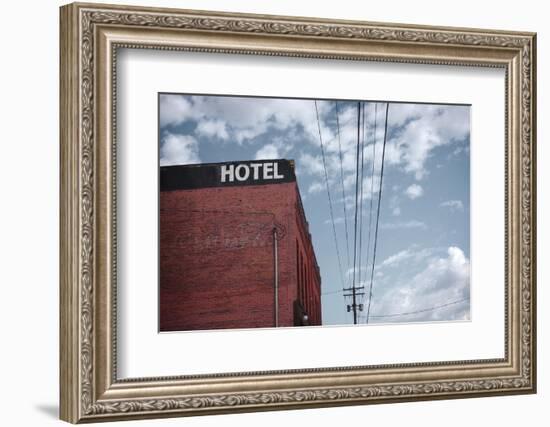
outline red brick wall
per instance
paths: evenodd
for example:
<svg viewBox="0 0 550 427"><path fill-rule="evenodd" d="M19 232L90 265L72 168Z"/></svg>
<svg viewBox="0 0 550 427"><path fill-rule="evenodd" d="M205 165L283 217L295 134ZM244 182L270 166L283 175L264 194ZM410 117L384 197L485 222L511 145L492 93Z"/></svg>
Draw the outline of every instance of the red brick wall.
<svg viewBox="0 0 550 427"><path fill-rule="evenodd" d="M298 297L300 304L309 317L308 322L309 325L322 325L321 300L321 280L320 273L316 259L306 218L298 195L296 211L296 261L297 275Z"/></svg>
<svg viewBox="0 0 550 427"><path fill-rule="evenodd" d="M293 303L297 295L296 241L304 238L297 225L297 185L293 182L283 184L167 191L160 192L160 331L230 328L274 327L274 277L273 228L276 227L278 236L279 276L279 326L290 326L294 324Z"/></svg>

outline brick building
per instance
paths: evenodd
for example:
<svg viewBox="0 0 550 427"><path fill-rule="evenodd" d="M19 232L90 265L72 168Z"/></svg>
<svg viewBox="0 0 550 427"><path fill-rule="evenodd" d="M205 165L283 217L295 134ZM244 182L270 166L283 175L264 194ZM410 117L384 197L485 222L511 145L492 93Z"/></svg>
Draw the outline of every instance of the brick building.
<svg viewBox="0 0 550 427"><path fill-rule="evenodd" d="M321 280L294 172L293 162L286 160L226 163L160 167L160 331L170 331L310 325L320 325L322 321L320 297Z"/></svg>

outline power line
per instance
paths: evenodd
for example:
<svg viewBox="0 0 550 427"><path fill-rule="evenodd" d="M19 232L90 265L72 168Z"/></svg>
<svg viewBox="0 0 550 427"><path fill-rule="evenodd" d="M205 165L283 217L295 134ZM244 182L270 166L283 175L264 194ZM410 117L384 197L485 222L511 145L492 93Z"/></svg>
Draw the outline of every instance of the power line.
<svg viewBox="0 0 550 427"><path fill-rule="evenodd" d="M367 245L367 250L365 264L366 268L368 268L371 242L372 224L373 211L374 189L374 179L375 169L376 155L377 133L377 117L378 103L374 103L374 119L373 140L372 145L373 149L372 156L372 164L370 180L369 222L368 230Z"/></svg>
<svg viewBox="0 0 550 427"><path fill-rule="evenodd" d="M347 216L346 199L344 185L343 160L340 132L339 113L338 106L338 102L334 101L335 105L337 132L339 150L340 170L341 183L343 202L344 217L345 229L346 247L347 257L347 266L349 270L350 264L349 239L348 232L348 223Z"/></svg>
<svg viewBox="0 0 550 427"><path fill-rule="evenodd" d="M340 275L340 279L342 283L342 287L344 287L343 274L342 270L340 253L339 249L334 218L332 202L328 178L323 142L318 109L317 104L317 100L314 101L319 135L321 152L325 178L327 194L328 195L330 214L331 218L336 250L338 261Z"/></svg>
<svg viewBox="0 0 550 427"><path fill-rule="evenodd" d="M359 241L358 264L358 284L361 285L361 270L362 248L362 237L363 233L362 229L363 219L363 198L364 164L364 157L365 135L365 105L363 102L362 119L363 122L362 127L361 156L360 189L360 197L359 226Z"/></svg>
<svg viewBox="0 0 550 427"><path fill-rule="evenodd" d="M397 313L382 315L370 315L371 318L387 318L403 316L417 314L427 312L446 307L461 303L470 299L469 297L454 301L453 301L440 305L434 306L427 308L419 310L408 312Z"/></svg>
<svg viewBox="0 0 550 427"><path fill-rule="evenodd" d="M369 320L371 303L372 299L372 295L374 272L376 258L377 242L379 223L380 212L383 180L384 167L385 153L387 138L388 116L389 107L389 103L386 103L385 123L384 136L382 155L382 159L380 177L380 181L378 199L377 213L375 231L373 253L373 258L369 291L369 297L367 311L366 323L368 324Z"/></svg>
<svg viewBox="0 0 550 427"><path fill-rule="evenodd" d="M373 147L371 178L370 198L369 219L369 225L367 243L366 265L368 266L368 263L370 251L371 238L372 222L372 213L374 194L374 181L375 165L376 153L377 131L377 109L378 103L374 103L374 122Z"/></svg>
<svg viewBox="0 0 550 427"><path fill-rule="evenodd" d="M356 177L355 200L354 234L354 246L353 269L352 294L353 299L352 303L354 322L354 324L357 324L357 316L356 293L355 281L356 277L356 269L357 263L356 259L357 255L357 223L358 207L359 185L359 159L360 137L360 124L361 108L361 104L362 103L358 102L357 107L357 138L356 161Z"/></svg>
<svg viewBox="0 0 550 427"><path fill-rule="evenodd" d="M334 294L344 292L344 289L338 289L340 290L336 290L327 292L321 292L321 296Z"/></svg>

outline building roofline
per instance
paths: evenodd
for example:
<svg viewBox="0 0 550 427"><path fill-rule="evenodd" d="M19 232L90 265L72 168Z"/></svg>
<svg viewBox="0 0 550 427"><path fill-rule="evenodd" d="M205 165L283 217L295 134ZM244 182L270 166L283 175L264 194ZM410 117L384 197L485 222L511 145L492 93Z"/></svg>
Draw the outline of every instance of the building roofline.
<svg viewBox="0 0 550 427"><path fill-rule="evenodd" d="M188 190L201 188L264 185L273 185L292 182L296 181L294 161L286 159L271 159L267 160L249 160L225 162L159 166L159 186L160 191Z"/></svg>
<svg viewBox="0 0 550 427"><path fill-rule="evenodd" d="M321 279L320 268L317 259L315 249L313 243L311 234L309 230L309 223L306 216L303 204L299 187L297 181L296 183L297 201L297 205L300 219L301 219L310 244L312 248L313 259L316 270L319 277L319 283L321 286Z"/></svg>
<svg viewBox="0 0 550 427"><path fill-rule="evenodd" d="M209 166L213 166L230 164L243 163L255 163L276 162L283 161L288 162L291 164L293 171L295 168L295 161L292 159L280 158L275 159L265 159L249 160L251 159L234 160L223 162L196 163L183 164L177 165L159 165L160 169L169 168L189 168Z"/></svg>

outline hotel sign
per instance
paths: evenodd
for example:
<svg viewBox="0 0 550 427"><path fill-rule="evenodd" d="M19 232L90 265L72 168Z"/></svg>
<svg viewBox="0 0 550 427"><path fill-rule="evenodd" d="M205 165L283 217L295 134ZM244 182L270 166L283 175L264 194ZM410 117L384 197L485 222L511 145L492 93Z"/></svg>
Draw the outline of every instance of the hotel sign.
<svg viewBox="0 0 550 427"><path fill-rule="evenodd" d="M160 168L160 191L168 191L182 189L192 189L213 187L259 185L293 182L296 178L292 161L281 159L277 160L245 161L236 162L170 166L164 166Z"/></svg>

